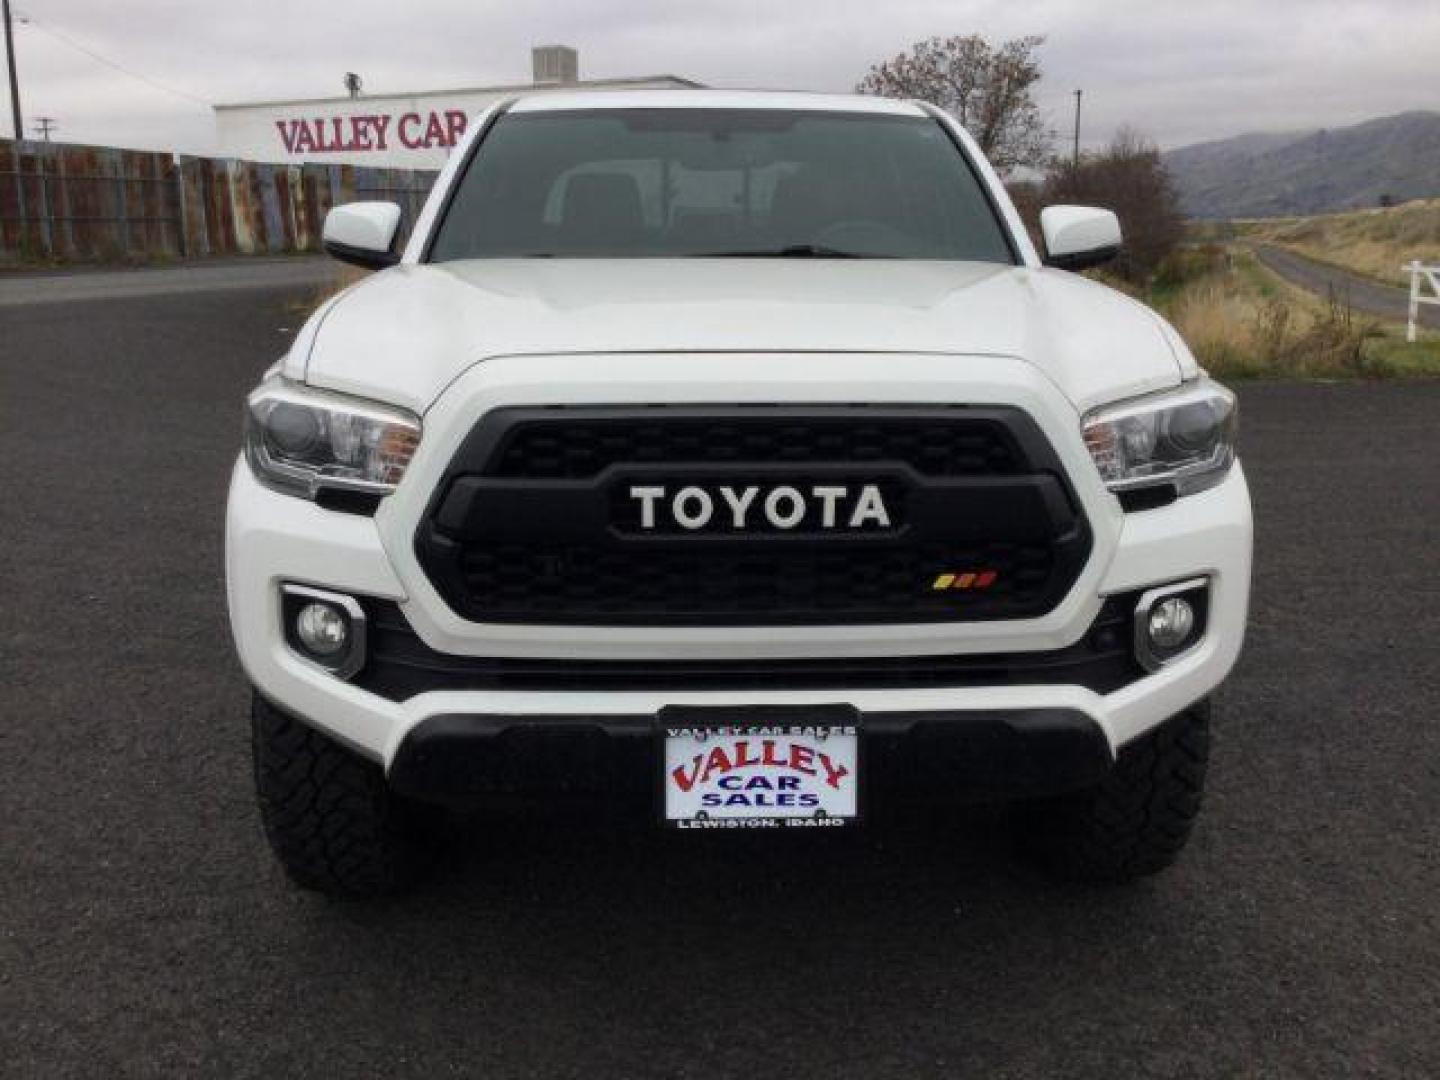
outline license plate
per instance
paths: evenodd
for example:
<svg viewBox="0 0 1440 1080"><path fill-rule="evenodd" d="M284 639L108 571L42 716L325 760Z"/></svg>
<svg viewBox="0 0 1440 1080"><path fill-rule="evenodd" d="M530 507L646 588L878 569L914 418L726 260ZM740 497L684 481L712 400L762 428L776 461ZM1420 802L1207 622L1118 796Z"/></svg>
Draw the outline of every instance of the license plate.
<svg viewBox="0 0 1440 1080"><path fill-rule="evenodd" d="M857 820L859 812L860 739L857 712L848 705L807 707L667 707L660 712L663 822L671 827L687 829L789 828L835 828Z"/></svg>

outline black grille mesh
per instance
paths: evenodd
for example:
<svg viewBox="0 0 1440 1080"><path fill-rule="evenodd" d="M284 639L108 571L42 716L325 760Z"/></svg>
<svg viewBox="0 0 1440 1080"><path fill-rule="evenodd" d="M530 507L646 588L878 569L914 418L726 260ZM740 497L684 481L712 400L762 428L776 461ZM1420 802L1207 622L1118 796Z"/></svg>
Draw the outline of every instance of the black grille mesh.
<svg viewBox="0 0 1440 1080"><path fill-rule="evenodd" d="M721 420L698 418L665 418L622 420L572 418L563 424L538 420L514 426L500 446L488 474L506 478L575 479L593 477L609 465L847 462L857 464L900 461L929 476L1015 475L1024 469L1024 457L1003 426L987 419L953 418L944 421L896 418L861 421L843 417L769 418L758 414Z"/></svg>
<svg viewBox="0 0 1440 1080"><path fill-rule="evenodd" d="M855 621L892 619L898 600L915 618L966 618L978 608L994 619L1012 611L1024 614L1049 587L1054 557L1047 546L994 543L965 549L939 545L887 547L862 546L744 553L690 550L606 551L550 549L543 546L469 547L460 559L468 593L483 600L486 617L501 620L531 617L547 622L570 616L612 621L702 621L708 617L764 617L776 611L800 611L822 621L827 614ZM996 583L985 591L937 591L930 588L939 568L986 568L997 572Z"/></svg>

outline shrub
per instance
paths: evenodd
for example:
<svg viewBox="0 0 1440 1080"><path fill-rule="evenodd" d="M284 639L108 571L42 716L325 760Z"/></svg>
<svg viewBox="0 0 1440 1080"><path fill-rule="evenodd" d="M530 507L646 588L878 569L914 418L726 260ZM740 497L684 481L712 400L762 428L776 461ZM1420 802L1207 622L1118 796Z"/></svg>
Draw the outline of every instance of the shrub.
<svg viewBox="0 0 1440 1080"><path fill-rule="evenodd" d="M1230 257L1226 249L1214 242L1196 245L1180 247L1164 256L1156 267L1151 284L1158 290L1173 290L1195 280L1222 272L1229 268Z"/></svg>
<svg viewBox="0 0 1440 1080"><path fill-rule="evenodd" d="M1053 164L1042 191L1045 204L1069 202L1093 205L1113 210L1120 219L1126 245L1114 266L1121 275L1135 282L1148 282L1166 257L1175 250L1183 236L1184 225L1175 188L1155 145L1133 130L1123 129L1102 153L1083 156L1078 165L1061 161Z"/></svg>

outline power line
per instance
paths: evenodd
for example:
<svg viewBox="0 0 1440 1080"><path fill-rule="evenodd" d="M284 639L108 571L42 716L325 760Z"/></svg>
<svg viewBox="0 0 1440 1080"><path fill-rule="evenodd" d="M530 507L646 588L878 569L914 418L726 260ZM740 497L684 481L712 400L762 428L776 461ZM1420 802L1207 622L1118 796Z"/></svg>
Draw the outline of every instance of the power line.
<svg viewBox="0 0 1440 1080"><path fill-rule="evenodd" d="M210 103L194 95L130 69L110 59L55 28L41 23L27 13L16 17L22 24L31 26L96 61L114 70L163 92L179 97L209 108Z"/></svg>

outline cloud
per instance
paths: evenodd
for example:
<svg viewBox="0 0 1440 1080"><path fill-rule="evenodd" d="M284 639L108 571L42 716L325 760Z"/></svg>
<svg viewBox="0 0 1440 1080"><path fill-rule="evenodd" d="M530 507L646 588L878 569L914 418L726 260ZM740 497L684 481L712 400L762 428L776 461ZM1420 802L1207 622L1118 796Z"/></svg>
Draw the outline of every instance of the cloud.
<svg viewBox="0 0 1440 1080"><path fill-rule="evenodd" d="M608 0L518 4L496 0L350 0L340 5L301 4L290 0L13 0L36 24L19 28L17 39L25 114L55 116L63 139L204 151L213 149L212 119L204 106L106 67L45 32L61 32L124 67L210 103L340 94L343 72L358 70L373 93L528 81L530 45L560 41L580 48L582 76L675 73L714 85L848 91L870 65L929 35L978 32L995 39L1031 33L1046 34L1040 102L1058 134L1070 131L1073 88L1084 88L1084 142L1104 142L1120 124L1133 125L1168 146L1252 131L1334 126L1405 109L1438 107L1432 63L1440 51L1440 5L1427 0L1148 0L684 0Z"/></svg>

